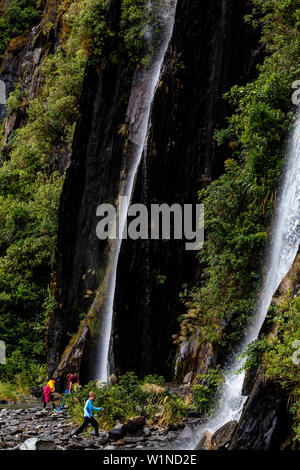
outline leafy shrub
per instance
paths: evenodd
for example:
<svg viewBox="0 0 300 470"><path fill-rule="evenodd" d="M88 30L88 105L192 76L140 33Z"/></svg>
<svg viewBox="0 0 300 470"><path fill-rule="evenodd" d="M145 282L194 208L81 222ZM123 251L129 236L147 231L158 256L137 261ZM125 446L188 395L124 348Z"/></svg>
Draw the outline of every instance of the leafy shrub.
<svg viewBox="0 0 300 470"><path fill-rule="evenodd" d="M267 380L271 380L279 383L282 388L290 391L289 407L294 420L293 428L295 435L295 439L300 440L300 418L298 414L300 398L300 371L299 364L293 359L297 352L295 348L300 337L300 295L290 298L290 293L287 293L281 305L271 306L268 313L268 317L276 326L276 334L271 334L267 338L262 335L255 341L250 344L243 355L246 359L244 366L245 370L255 367L262 373Z"/></svg>
<svg viewBox="0 0 300 470"><path fill-rule="evenodd" d="M264 373L266 377L278 381L282 387L292 390L295 385L299 386L300 380L300 369L298 364L292 361L295 354L294 342L299 341L300 335L300 295L291 299L287 297L274 319L276 323L277 331L276 336L269 336L267 343L267 347L263 355L262 362L265 369Z"/></svg>
<svg viewBox="0 0 300 470"><path fill-rule="evenodd" d="M41 10L37 0L11 0L9 3L0 19L0 60L9 41L13 38L29 30L32 26L38 22L41 16Z"/></svg>
<svg viewBox="0 0 300 470"><path fill-rule="evenodd" d="M5 382L9 389L8 381L12 387L16 387L20 390L29 390L30 387L40 385L45 379L47 375L46 370L46 366L33 361L28 361L26 357L24 357L20 349L15 349L9 358L8 357L5 365L0 365L1 376L3 380L3 387Z"/></svg>
<svg viewBox="0 0 300 470"><path fill-rule="evenodd" d="M154 384L159 385L157 386L163 385L164 381L164 377L163 376L159 376L156 374L151 374L144 377L144 382L145 384L149 383L150 384Z"/></svg>
<svg viewBox="0 0 300 470"><path fill-rule="evenodd" d="M167 425L171 423L175 423L180 421L183 417L187 415L188 407L183 401L180 397L174 397L176 396L171 397L167 396L164 400L163 405L163 409L161 417L159 421L160 425Z"/></svg>
<svg viewBox="0 0 300 470"><path fill-rule="evenodd" d="M243 367L246 371L252 368L257 368L261 366L261 362L263 355L264 352L266 352L268 345L265 336L262 336L257 339L249 344L246 350L246 352L241 355L241 358L246 358L246 360Z"/></svg>
<svg viewBox="0 0 300 470"><path fill-rule="evenodd" d="M88 397L88 392L92 390L96 395L95 405L103 407L103 411L99 415L99 424L104 429L109 429L115 425L116 421L123 422L132 417L139 415L144 411L149 422L153 422L155 414L159 413L161 423L165 424L178 421L186 414L187 407L181 398L169 394L167 390L156 383L151 383L149 376L140 381L132 371L119 378L119 384L111 385L105 384L97 388L95 383L91 382L86 386L77 391L72 391L68 400L70 413L75 423L77 423L82 420L83 406ZM153 380L157 381L163 378L155 376Z"/></svg>
<svg viewBox="0 0 300 470"><path fill-rule="evenodd" d="M194 384L191 388L192 394L192 404L195 410L200 413L204 416L208 416L212 414L216 407L217 401L220 395L221 387L224 379L222 374L220 370L220 365L215 369L209 369L206 374L199 374L195 377Z"/></svg>

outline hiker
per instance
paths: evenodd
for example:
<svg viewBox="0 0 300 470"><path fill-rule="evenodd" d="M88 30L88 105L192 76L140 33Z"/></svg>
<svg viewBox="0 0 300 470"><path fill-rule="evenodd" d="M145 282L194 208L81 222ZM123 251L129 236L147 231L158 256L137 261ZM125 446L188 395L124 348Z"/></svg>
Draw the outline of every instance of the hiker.
<svg viewBox="0 0 300 470"><path fill-rule="evenodd" d="M77 376L73 374L69 373L67 375L67 386L64 393L62 401L60 407L57 411L61 411L64 407L64 403L66 398L70 393L72 388L73 383L78 383L79 385L79 380Z"/></svg>
<svg viewBox="0 0 300 470"><path fill-rule="evenodd" d="M84 409L84 420L81 426L77 429L73 435L74 438L77 438L79 434L83 431L90 425L95 429L95 436L99 436L98 428L98 424L96 420L93 416L93 410L103 411L102 410L104 409L100 407L94 407L93 402L95 398L95 396L94 392L89 392L89 399L86 401Z"/></svg>
<svg viewBox="0 0 300 470"><path fill-rule="evenodd" d="M67 387L65 391L65 393L70 393L72 388L72 385L75 383L79 383L78 377L76 375L69 373L67 375L68 379L67 380Z"/></svg>
<svg viewBox="0 0 300 470"><path fill-rule="evenodd" d="M43 408L46 409L48 403L49 403L51 400L53 409L55 409L55 404L53 398L54 387L55 381L52 379L50 379L47 384L44 388L44 393L43 391L44 399Z"/></svg>

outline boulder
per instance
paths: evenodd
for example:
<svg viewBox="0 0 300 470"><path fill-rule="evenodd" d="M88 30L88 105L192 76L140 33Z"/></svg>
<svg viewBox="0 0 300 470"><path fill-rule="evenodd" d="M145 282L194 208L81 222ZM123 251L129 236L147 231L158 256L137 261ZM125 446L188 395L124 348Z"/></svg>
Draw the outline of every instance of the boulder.
<svg viewBox="0 0 300 470"><path fill-rule="evenodd" d="M10 432L11 435L15 435L16 434L20 431L19 428L20 427L15 426L17 427L11 427L9 432Z"/></svg>
<svg viewBox="0 0 300 470"><path fill-rule="evenodd" d="M181 423L170 423L169 426L168 426L166 431L168 432L173 431L177 431L183 428L185 426Z"/></svg>
<svg viewBox="0 0 300 470"><path fill-rule="evenodd" d="M205 431L200 440L196 448L196 450L211 450L211 439L212 435L209 431Z"/></svg>
<svg viewBox="0 0 300 470"><path fill-rule="evenodd" d="M19 420L15 419L16 420L11 420L9 423L10 426L18 426L19 424Z"/></svg>
<svg viewBox="0 0 300 470"><path fill-rule="evenodd" d="M134 434L139 430L143 429L143 428L145 425L145 417L143 416L136 416L138 417L134 417L128 420L124 423L124 428L127 434Z"/></svg>
<svg viewBox="0 0 300 470"><path fill-rule="evenodd" d="M38 399L42 398L43 392L43 391L42 387L36 386L30 388L30 392L31 396Z"/></svg>
<svg viewBox="0 0 300 470"><path fill-rule="evenodd" d="M56 450L56 445L54 441L50 440L38 440L36 444L36 450Z"/></svg>
<svg viewBox="0 0 300 470"><path fill-rule="evenodd" d="M192 380L193 376L193 372L191 371L189 372L185 375L185 376L183 380L183 384L190 384Z"/></svg>
<svg viewBox="0 0 300 470"><path fill-rule="evenodd" d="M115 374L111 374L109 378L109 383L113 385L114 385L118 382L117 378Z"/></svg>
<svg viewBox="0 0 300 470"><path fill-rule="evenodd" d="M237 422L238 421L230 421L224 425L215 432L211 438L211 443L214 450L224 449L229 443L231 439L236 428Z"/></svg>
<svg viewBox="0 0 300 470"><path fill-rule="evenodd" d="M56 445L54 441L48 440L41 440L37 438L31 438L27 440L20 446L20 450L56 450Z"/></svg>
<svg viewBox="0 0 300 470"><path fill-rule="evenodd" d="M123 439L125 443L132 444L140 442L141 442L145 439L142 437L126 437Z"/></svg>
<svg viewBox="0 0 300 470"><path fill-rule="evenodd" d="M120 439L122 439L125 434L125 429L123 424L117 424L116 426L109 431L109 436L112 440L116 441Z"/></svg>

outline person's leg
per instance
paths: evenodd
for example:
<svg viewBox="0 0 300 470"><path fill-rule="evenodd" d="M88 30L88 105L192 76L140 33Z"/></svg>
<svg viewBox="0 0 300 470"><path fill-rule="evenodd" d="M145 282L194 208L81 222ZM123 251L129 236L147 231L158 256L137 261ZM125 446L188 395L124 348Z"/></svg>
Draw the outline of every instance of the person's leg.
<svg viewBox="0 0 300 470"><path fill-rule="evenodd" d="M65 399L68 395L69 394L69 390L67 389L65 389L64 396L63 394L62 401L60 407L61 411L64 407L64 403Z"/></svg>
<svg viewBox="0 0 300 470"><path fill-rule="evenodd" d="M76 436L80 434L89 424L89 418L85 417L83 422L81 426L75 431L74 435L76 435Z"/></svg>
<svg viewBox="0 0 300 470"><path fill-rule="evenodd" d="M98 436L99 434L98 430L99 430L98 424L95 418L91 417L93 418L90 418L90 423L93 427L95 431L95 436Z"/></svg>
<svg viewBox="0 0 300 470"><path fill-rule="evenodd" d="M55 397L54 393L51 393L50 395L50 399L52 406L53 409L55 409Z"/></svg>

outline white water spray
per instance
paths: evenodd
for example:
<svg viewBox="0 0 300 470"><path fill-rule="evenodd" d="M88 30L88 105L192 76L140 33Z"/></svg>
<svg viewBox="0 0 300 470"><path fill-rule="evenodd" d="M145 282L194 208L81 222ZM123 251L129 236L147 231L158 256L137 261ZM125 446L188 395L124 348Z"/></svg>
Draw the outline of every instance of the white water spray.
<svg viewBox="0 0 300 470"><path fill-rule="evenodd" d="M99 339L98 351L99 357L96 376L101 382L107 382L109 375L109 351L111 336L114 298L115 294L116 280L118 261L122 241L121 238L126 224L127 214L133 191L137 172L143 152L144 147L147 136L147 132L151 107L160 75L165 55L173 30L176 8L176 0L161 0L158 13L161 23L159 47L148 67L141 69L136 73L133 87L128 107L127 115L129 123L129 140L133 145L133 150L130 156L130 161L126 163L125 175L121 178L119 196L125 196L127 202L118 207L118 214L120 231L119 236L116 240L113 249L108 286L108 291L106 295L101 322L101 335ZM150 34L151 25L147 25L146 34L147 40L151 42L154 34ZM155 0L150 0L149 5L153 11L155 4Z"/></svg>
<svg viewBox="0 0 300 470"><path fill-rule="evenodd" d="M298 113L289 141L287 152L287 159L280 197L275 213L269 257L267 265L267 273L259 299L257 310L245 337L237 352L237 356L246 351L248 345L257 338L271 303L272 298L283 279L291 267L298 251L300 240L300 113ZM241 415L244 403L246 399L242 394L242 390L245 373L237 373L243 366L245 359L238 358L233 360L225 372L225 380L222 393L221 406L212 419L206 424L193 431L187 429L181 434L181 439L188 441L186 448L194 450L205 430L213 433L229 421L238 421Z"/></svg>

